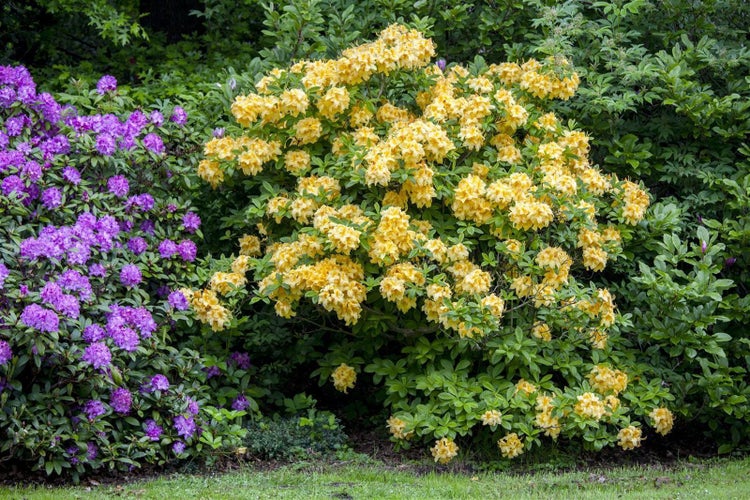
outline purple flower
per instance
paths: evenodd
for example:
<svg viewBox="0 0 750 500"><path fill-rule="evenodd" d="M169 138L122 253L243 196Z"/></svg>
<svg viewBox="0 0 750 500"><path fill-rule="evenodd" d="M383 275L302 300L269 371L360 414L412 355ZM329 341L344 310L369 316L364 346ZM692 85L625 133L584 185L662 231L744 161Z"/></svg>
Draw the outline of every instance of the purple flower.
<svg viewBox="0 0 750 500"><path fill-rule="evenodd" d="M90 266L89 267L89 271L90 275L97 277L102 277L106 276L106 269L103 265L98 263L95 263Z"/></svg>
<svg viewBox="0 0 750 500"><path fill-rule="evenodd" d="M44 308L37 304L29 304L24 309L21 315L21 321L26 325L42 332L57 332L59 329L59 318L55 312Z"/></svg>
<svg viewBox="0 0 750 500"><path fill-rule="evenodd" d="M129 185L127 180L123 175L118 175L109 178L107 184L108 189L111 193L120 198L124 198L128 193L129 189Z"/></svg>
<svg viewBox="0 0 750 500"><path fill-rule="evenodd" d="M89 421L94 421L98 417L102 415L106 412L104 405L101 401L97 400L89 400L84 407L84 411L86 414Z"/></svg>
<svg viewBox="0 0 750 500"><path fill-rule="evenodd" d="M104 156L111 156L116 150L116 143L115 138L111 135L107 133L102 133L97 136L96 143L96 148L99 153Z"/></svg>
<svg viewBox="0 0 750 500"><path fill-rule="evenodd" d="M0 290L2 290L3 289L6 278L8 277L10 273L7 267L1 262L0 263Z"/></svg>
<svg viewBox="0 0 750 500"><path fill-rule="evenodd" d="M160 255L164 258L170 258L177 253L177 244L171 240L165 239L159 244L158 248Z"/></svg>
<svg viewBox="0 0 750 500"><path fill-rule="evenodd" d="M131 394L127 389L118 387L111 392L110 397L110 404L116 412L121 414L125 414L129 413L132 403L132 398Z"/></svg>
<svg viewBox="0 0 750 500"><path fill-rule="evenodd" d="M10 346L5 340L0 340L0 366L7 364L12 357L12 351Z"/></svg>
<svg viewBox="0 0 750 500"><path fill-rule="evenodd" d="M64 271L57 281L58 285L69 291L78 291L80 299L85 301L91 298L92 294L91 286L88 278L75 270L70 269L65 271ZM91 266L90 271L94 266L100 264L95 264Z"/></svg>
<svg viewBox="0 0 750 500"><path fill-rule="evenodd" d="M115 77L110 75L105 75L100 78L97 84L97 91L100 95L104 95L108 92L114 92L117 88L117 81Z"/></svg>
<svg viewBox="0 0 750 500"><path fill-rule="evenodd" d="M149 419L144 422L145 428L145 433L148 438L152 441L158 441L163 433L163 428L156 423L154 419Z"/></svg>
<svg viewBox="0 0 750 500"><path fill-rule="evenodd" d="M172 116L170 118L171 121L180 126L185 125L188 119L187 114L183 108L179 106L175 106Z"/></svg>
<svg viewBox="0 0 750 500"><path fill-rule="evenodd" d="M250 405L250 404L246 397L241 393L233 402L231 406L233 410L241 411L247 409Z"/></svg>
<svg viewBox="0 0 750 500"><path fill-rule="evenodd" d="M87 450L86 454L88 459L90 460L94 460L97 458L98 454L98 449L97 447L94 443L91 442L87 443Z"/></svg>
<svg viewBox="0 0 750 500"><path fill-rule="evenodd" d="M9 175L2 181L1 188L3 193L6 197L10 197L11 194L14 193L20 198L22 199L26 197L25 190L25 184L23 180L17 175Z"/></svg>
<svg viewBox="0 0 750 500"><path fill-rule="evenodd" d="M126 326L121 326L114 328L110 328L108 324L108 331L115 344L122 349L128 352L132 352L136 350L140 340L136 331Z"/></svg>
<svg viewBox="0 0 750 500"><path fill-rule="evenodd" d="M63 174L62 172L63 179L72 184L77 185L81 182L81 176L78 170L72 166L68 166L63 169Z"/></svg>
<svg viewBox="0 0 750 500"><path fill-rule="evenodd" d="M180 441L176 441L173 445L172 447L173 451L176 455L180 455L184 452L186 447L184 443Z"/></svg>
<svg viewBox="0 0 750 500"><path fill-rule="evenodd" d="M130 287L138 285L141 282L142 278L141 272L138 266L133 264L130 264L123 266L123 267L120 273L120 280L123 285L127 287Z"/></svg>
<svg viewBox="0 0 750 500"><path fill-rule="evenodd" d="M48 210L53 210L61 206L62 202L62 193L57 187L51 187L43 191L42 196L42 203L44 207Z"/></svg>
<svg viewBox="0 0 750 500"><path fill-rule="evenodd" d="M212 133L213 137L218 138L219 138L223 137L225 133L225 129L223 128L215 128Z"/></svg>
<svg viewBox="0 0 750 500"><path fill-rule="evenodd" d="M162 374L156 374L151 379L151 388L154 390L165 391L169 389L170 385L167 377Z"/></svg>
<svg viewBox="0 0 750 500"><path fill-rule="evenodd" d="M40 165L35 161L31 160L24 163L21 169L21 172L25 178L33 182L37 182L41 179L42 175L42 170Z"/></svg>
<svg viewBox="0 0 750 500"><path fill-rule="evenodd" d="M246 370L250 368L250 358L249 353L245 352L233 352L230 356L230 361L234 363L237 367L241 369Z"/></svg>
<svg viewBox="0 0 750 500"><path fill-rule="evenodd" d="M214 365L215 366L210 366L203 369L205 370L207 379L209 379L213 377L218 376L222 373L219 367Z"/></svg>
<svg viewBox="0 0 750 500"><path fill-rule="evenodd" d="M196 214L192 212L187 212L183 217L182 222L185 229L187 231L190 233L194 233L199 227L201 223L200 217Z"/></svg>
<svg viewBox="0 0 750 500"><path fill-rule="evenodd" d="M49 93L42 93L37 96L38 100L35 106L35 108L41 111L46 121L51 123L55 123L59 121L62 108Z"/></svg>
<svg viewBox="0 0 750 500"><path fill-rule="evenodd" d="M166 206L166 210L170 213L174 213L177 209L178 208L175 204L171 204L171 203Z"/></svg>
<svg viewBox="0 0 750 500"><path fill-rule="evenodd" d="M93 324L86 327L83 332L82 337L85 342L89 343L98 342L106 337L106 333L103 327L97 324Z"/></svg>
<svg viewBox="0 0 750 500"><path fill-rule="evenodd" d="M155 110L150 113L150 119L151 123L155 125L156 127L160 127L162 126L164 122L164 118L161 112L157 110Z"/></svg>
<svg viewBox="0 0 750 500"><path fill-rule="evenodd" d="M725 265L726 267L730 267L732 266L736 263L737 259L736 257L730 257L725 259ZM0 288L2 288L2 280L0 280Z"/></svg>
<svg viewBox="0 0 750 500"><path fill-rule="evenodd" d="M68 460L71 465L77 465L80 461L77 456L77 455L79 451L77 446L71 446L66 449L66 454L70 455Z"/></svg>
<svg viewBox="0 0 750 500"><path fill-rule="evenodd" d="M153 236L155 231L155 226L154 222L149 219L147 219L142 222L140 226L141 231L145 233Z"/></svg>
<svg viewBox="0 0 750 500"><path fill-rule="evenodd" d="M445 59L443 58L439 58L436 62L436 64L441 71L445 71L446 65L447 63Z"/></svg>
<svg viewBox="0 0 750 500"><path fill-rule="evenodd" d="M705 254L707 250L707 242L705 241L701 241L701 252Z"/></svg>
<svg viewBox="0 0 750 500"><path fill-rule="evenodd" d="M133 207L138 207L141 211L146 212L150 210L154 207L155 202L153 196L147 193L142 194L130 197L126 202L125 206L129 209ZM132 229L132 222L131 227Z"/></svg>
<svg viewBox="0 0 750 500"><path fill-rule="evenodd" d="M195 260L197 253L197 249L196 245L193 241L189 240L182 240L177 247L177 251L182 259L187 262L191 262Z"/></svg>
<svg viewBox="0 0 750 500"><path fill-rule="evenodd" d="M195 433L196 427L195 423L192 417L187 417L180 415L174 418L174 426L176 430L178 435L188 440Z"/></svg>
<svg viewBox="0 0 750 500"><path fill-rule="evenodd" d="M189 398L186 398L187 404L188 402L187 409L188 413L192 414L193 415L197 415L199 412L199 406L197 402L191 398L187 397Z"/></svg>
<svg viewBox="0 0 750 500"><path fill-rule="evenodd" d="M171 307L177 310L188 310L189 304L185 296L181 291L177 290L169 294L168 301Z"/></svg>
<svg viewBox="0 0 750 500"><path fill-rule="evenodd" d="M134 237L129 240L127 244L128 249L136 255L139 255L144 252L148 249L148 245L145 239L138 237Z"/></svg>
<svg viewBox="0 0 750 500"><path fill-rule="evenodd" d="M7 136L14 137L20 135L25 127L28 121L29 124L30 121L26 115L19 115L8 118L5 122Z"/></svg>
<svg viewBox="0 0 750 500"><path fill-rule="evenodd" d="M165 147L161 138L157 134L153 133L149 133L144 137L143 142L145 147L151 151L159 155L163 154L165 150Z"/></svg>
<svg viewBox="0 0 750 500"><path fill-rule="evenodd" d="M111 354L109 348L102 342L95 342L86 348L81 358L84 361L90 364L95 368L103 368L111 364Z"/></svg>

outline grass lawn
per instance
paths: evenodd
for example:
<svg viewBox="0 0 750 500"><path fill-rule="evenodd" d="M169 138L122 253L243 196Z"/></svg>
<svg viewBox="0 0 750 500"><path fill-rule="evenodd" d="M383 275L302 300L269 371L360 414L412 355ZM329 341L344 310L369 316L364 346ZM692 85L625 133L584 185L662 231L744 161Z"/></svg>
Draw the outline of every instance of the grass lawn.
<svg viewBox="0 0 750 500"><path fill-rule="evenodd" d="M173 475L153 480L95 486L56 488L32 487L0 488L0 498L37 499L138 498L179 499L208 498L279 498L312 499L408 498L423 499L448 498L567 498L583 499L622 498L738 498L750 498L750 458L679 462L668 467L638 466L571 472L543 472L531 474L516 474L505 472L483 472L473 476L454 472L444 472L434 467L403 465L394 467L370 460L357 460L333 463L313 462L289 465L272 470L257 470L249 467L237 472L213 475Z"/></svg>

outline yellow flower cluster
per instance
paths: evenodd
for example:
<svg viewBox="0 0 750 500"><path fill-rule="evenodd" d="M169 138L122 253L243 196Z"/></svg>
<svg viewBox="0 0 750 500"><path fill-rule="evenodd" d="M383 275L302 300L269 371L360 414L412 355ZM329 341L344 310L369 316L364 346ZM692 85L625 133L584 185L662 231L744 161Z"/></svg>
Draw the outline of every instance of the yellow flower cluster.
<svg viewBox="0 0 750 500"><path fill-rule="evenodd" d="M347 393L349 389L353 388L356 382L357 377L354 368L344 363L343 363L334 370L331 376L333 380L335 389L342 392Z"/></svg>
<svg viewBox="0 0 750 500"><path fill-rule="evenodd" d="M640 446L642 439L642 432L640 428L631 425L618 431L618 445L622 447L625 450L631 450Z"/></svg>
<svg viewBox="0 0 750 500"><path fill-rule="evenodd" d="M552 68L546 67L538 61L530 60L521 65L514 63L506 63L494 66L493 71L508 85L518 83L520 87L539 99L557 98L567 100L574 94L580 82L580 77L569 69L570 65L566 59L562 58L554 59L550 57L549 62L553 63ZM560 76L555 71L569 74Z"/></svg>
<svg viewBox="0 0 750 500"><path fill-rule="evenodd" d="M501 452L503 457L511 459L516 457L522 454L524 446L517 433L511 433L498 440L497 444Z"/></svg>
<svg viewBox="0 0 750 500"><path fill-rule="evenodd" d="M533 384L529 382L524 379L520 379L516 385L516 393L521 392L525 393L526 395L530 395L537 391L537 387Z"/></svg>
<svg viewBox="0 0 750 500"><path fill-rule="evenodd" d="M551 331L550 326L543 322L538 322L533 325L532 330L532 335L537 338L545 342L551 341Z"/></svg>
<svg viewBox="0 0 750 500"><path fill-rule="evenodd" d="M502 421L502 413L497 410L488 410L481 415L481 420L484 426L493 426L500 425Z"/></svg>
<svg viewBox="0 0 750 500"><path fill-rule="evenodd" d="M207 290L198 290L193 292L190 302L197 318L204 323L208 323L213 331L222 331L231 319L231 313L219 301L214 290L205 289Z"/></svg>
<svg viewBox="0 0 750 500"><path fill-rule="evenodd" d="M657 433L664 435L670 432L673 426L674 420L673 414L669 409L662 407L656 408L649 413L649 417L653 420L653 424Z"/></svg>
<svg viewBox="0 0 750 500"><path fill-rule="evenodd" d="M624 193L624 200L623 217L628 224L634 225L644 218L645 212L649 205L649 199L647 194L636 184L627 180L623 185Z"/></svg>
<svg viewBox="0 0 750 500"><path fill-rule="evenodd" d="M613 393L615 396L626 389L628 382L628 377L626 373L622 371L610 368L604 365L596 365L588 375L589 382L594 389L601 394Z"/></svg>
<svg viewBox="0 0 750 500"><path fill-rule="evenodd" d="M552 415L552 411L554 407L553 402L553 397L545 394L543 395L538 395L536 401L536 408L535 425L544 431L544 434L555 439L559 436L561 429L560 423L558 418Z"/></svg>
<svg viewBox="0 0 750 500"><path fill-rule="evenodd" d="M406 312L416 306L416 298L406 295L408 285L419 287L423 286L425 282L424 274L411 263L406 262L391 266L386 272L386 276L382 280L380 284L380 291L382 296L387 300L396 303L398 308L402 312Z"/></svg>
<svg viewBox="0 0 750 500"><path fill-rule="evenodd" d="M412 431L406 431L407 423L401 419L391 415L387 422L387 426L389 431L395 438L400 439L408 440L413 436L414 432Z"/></svg>
<svg viewBox="0 0 750 500"><path fill-rule="evenodd" d="M599 421L606 413L606 408L604 403L595 393L587 392L577 397L578 402L574 408L575 413L581 416L594 419Z"/></svg>
<svg viewBox="0 0 750 500"><path fill-rule="evenodd" d="M431 452L436 462L443 464L450 462L458 453L459 447L455 444L453 440L447 438L443 438L436 441L435 445L431 448Z"/></svg>

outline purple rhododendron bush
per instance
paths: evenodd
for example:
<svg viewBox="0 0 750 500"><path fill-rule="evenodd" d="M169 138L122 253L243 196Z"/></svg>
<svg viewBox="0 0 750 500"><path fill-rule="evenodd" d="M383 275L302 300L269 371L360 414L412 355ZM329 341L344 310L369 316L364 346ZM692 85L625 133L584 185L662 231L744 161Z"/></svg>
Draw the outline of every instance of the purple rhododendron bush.
<svg viewBox="0 0 750 500"><path fill-rule="evenodd" d="M128 110L128 99L118 94L117 83L112 76L103 77L94 90L66 97L77 105L61 105L48 93L38 93L29 72L23 67L0 67L0 461L28 462L48 473L79 473L103 467L120 469L185 457L220 447L211 433L224 428L227 445L232 443L226 422L238 414L224 413L223 424L214 423L204 361L195 350L174 347L189 328L188 300L181 288L193 277L201 219L190 207L183 182L191 163L184 158L187 115L180 106Z"/></svg>

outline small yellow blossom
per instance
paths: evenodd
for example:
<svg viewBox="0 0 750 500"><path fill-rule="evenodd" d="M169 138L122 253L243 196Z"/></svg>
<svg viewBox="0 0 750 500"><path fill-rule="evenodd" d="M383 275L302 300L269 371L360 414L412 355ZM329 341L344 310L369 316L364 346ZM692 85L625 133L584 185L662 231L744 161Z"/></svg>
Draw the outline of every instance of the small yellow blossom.
<svg viewBox="0 0 750 500"><path fill-rule="evenodd" d="M502 421L502 413L497 410L488 410L482 414L480 418L481 418L483 425L490 426L494 426L499 425Z"/></svg>
<svg viewBox="0 0 750 500"><path fill-rule="evenodd" d="M657 433L664 435L670 432L673 426L674 417L672 413L669 409L662 407L659 408L656 408L649 413L649 417L653 420L653 424Z"/></svg>
<svg viewBox="0 0 750 500"><path fill-rule="evenodd" d="M618 445L622 447L625 450L631 450L640 446L642 439L642 432L640 428L631 425L618 431Z"/></svg>
<svg viewBox="0 0 750 500"><path fill-rule="evenodd" d="M435 446L431 448L431 453L437 463L444 464L449 462L457 455L459 448L451 439L443 438L436 441Z"/></svg>
<svg viewBox="0 0 750 500"><path fill-rule="evenodd" d="M339 391L347 393L349 389L354 387L356 380L356 373L353 367L343 363L335 369L331 375L334 383L334 387Z"/></svg>
<svg viewBox="0 0 750 500"><path fill-rule="evenodd" d="M501 452L503 457L511 459L523 453L523 443L518 436L517 433L511 433L498 440L497 444Z"/></svg>

